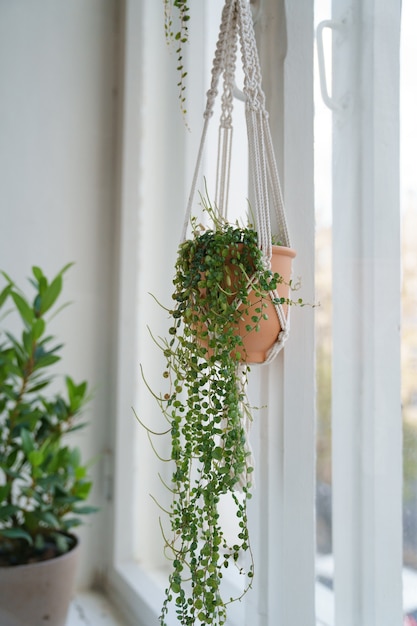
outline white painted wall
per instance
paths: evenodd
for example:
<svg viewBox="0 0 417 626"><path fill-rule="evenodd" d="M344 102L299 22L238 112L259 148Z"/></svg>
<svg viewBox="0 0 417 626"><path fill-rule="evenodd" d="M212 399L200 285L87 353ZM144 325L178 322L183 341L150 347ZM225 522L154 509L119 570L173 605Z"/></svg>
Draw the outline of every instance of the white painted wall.
<svg viewBox="0 0 417 626"><path fill-rule="evenodd" d="M88 457L100 454L108 445L112 382L110 364L110 350L112 342L112 272L115 208L115 92L117 0L14 0L10 2L1 0L0 7L0 267L22 284L32 265L39 264L50 277L69 261L77 263L66 276L65 298L74 302L54 321L54 331L66 344L61 371L79 380L87 378L94 390L94 398L88 409L89 427L80 437L82 447ZM87 520L87 526L82 530L83 555L79 584L84 587L93 581L104 554L100 533L105 523L105 505L101 513ZM103 489L103 461L99 460L94 467L95 486L92 501L102 505Z"/></svg>

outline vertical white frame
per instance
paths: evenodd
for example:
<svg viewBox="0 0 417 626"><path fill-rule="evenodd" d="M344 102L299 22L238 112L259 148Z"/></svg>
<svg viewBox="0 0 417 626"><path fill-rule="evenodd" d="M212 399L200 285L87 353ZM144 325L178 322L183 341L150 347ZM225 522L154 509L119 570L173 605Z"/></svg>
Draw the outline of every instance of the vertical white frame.
<svg viewBox="0 0 417 626"><path fill-rule="evenodd" d="M118 288L117 331L115 378L115 416L131 416L139 370L136 360L136 350L138 335L136 318L137 306L137 280L139 224L138 206L139 202L138 174L140 166L140 126L139 122L142 54L138 27L141 17L141 2L125 0L121 14L120 69L122 74L119 112L118 177L118 229L116 234L118 262L115 284ZM131 487L126 480L126 470L135 468L134 449L131 443L134 439L137 426L134 420L124 419L122 424L117 418L114 425L114 473L113 501L114 507L110 543L112 547L111 564L129 559L135 519Z"/></svg>
<svg viewBox="0 0 417 626"><path fill-rule="evenodd" d="M389 626L402 623L401 581L402 559L402 487L400 377L400 254L399 169L399 45L400 3L396 0L333 0L333 20L341 26L333 35L333 98L341 107L334 113L333 136L333 447L333 530L335 565L335 613L337 626Z"/></svg>
<svg viewBox="0 0 417 626"><path fill-rule="evenodd" d="M315 624L315 374L314 309L293 307L291 312L292 336L285 355L283 408L284 424L284 502L285 525L283 541L284 547L283 587L281 600L285 603L282 624L304 624L308 626ZM314 85L314 3L309 0L286 1L288 49L285 64L284 87L284 190L291 235L298 252L294 267L294 279L301 277L301 295L306 303L314 303L315 295L314 280L315 250L314 173Z"/></svg>
<svg viewBox="0 0 417 626"><path fill-rule="evenodd" d="M283 389L284 445L284 520L283 550L284 560L282 569L283 585L281 601L283 605L282 624L304 624L308 626L315 624L315 439L315 376L314 309L293 307L291 313L292 335L284 356ZM301 277L301 295L306 302L314 303L315 217L314 213L313 122L313 46L314 24L313 3L308 0L293 2L287 0L286 6L288 43L284 79L284 158L282 166L285 198L291 236L298 253L294 266L294 279Z"/></svg>

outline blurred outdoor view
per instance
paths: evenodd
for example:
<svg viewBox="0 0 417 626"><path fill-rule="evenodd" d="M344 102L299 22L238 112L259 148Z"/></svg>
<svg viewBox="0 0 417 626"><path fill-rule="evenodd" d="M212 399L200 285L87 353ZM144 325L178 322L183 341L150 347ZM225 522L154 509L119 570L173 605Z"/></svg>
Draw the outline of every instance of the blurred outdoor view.
<svg viewBox="0 0 417 626"><path fill-rule="evenodd" d="M403 500L403 533L404 581L411 580L412 593L404 593L404 610L407 614L405 625L417 626L417 165L417 76L415 62L417 58L417 40L415 36L417 25L417 4L412 0L402 0L401 88L401 208L402 230L402 343L401 347L403 435L404 439L403 458L404 481ZM332 346L331 311L331 248L332 236L331 213L331 135L332 113L324 106L318 87L315 96L316 175L316 269L317 299L322 305L316 309L317 356L317 552L319 556L332 554L331 485L331 368ZM331 17L331 4L329 0L316 0L316 24ZM330 50L326 60L328 74L331 57Z"/></svg>

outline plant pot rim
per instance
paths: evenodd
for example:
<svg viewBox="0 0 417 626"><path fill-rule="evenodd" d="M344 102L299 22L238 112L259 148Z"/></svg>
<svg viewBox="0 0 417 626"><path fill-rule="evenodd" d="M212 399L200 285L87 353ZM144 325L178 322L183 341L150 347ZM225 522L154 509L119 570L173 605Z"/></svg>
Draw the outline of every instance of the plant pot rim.
<svg viewBox="0 0 417 626"><path fill-rule="evenodd" d="M57 560L63 560L73 553L79 549L80 545L80 541L78 537L74 534L61 532L59 533L70 537L74 540L74 544L68 551L54 557L40 561L34 561L29 563L25 563L13 565L0 565L0 571L10 570L17 571L23 571L24 569L36 567L45 566L52 562L57 562Z"/></svg>
<svg viewBox="0 0 417 626"><path fill-rule="evenodd" d="M296 250L292 248L286 246L278 245L272 245L272 250L273 254L280 254L284 256L288 256L292 258L295 258L296 254Z"/></svg>

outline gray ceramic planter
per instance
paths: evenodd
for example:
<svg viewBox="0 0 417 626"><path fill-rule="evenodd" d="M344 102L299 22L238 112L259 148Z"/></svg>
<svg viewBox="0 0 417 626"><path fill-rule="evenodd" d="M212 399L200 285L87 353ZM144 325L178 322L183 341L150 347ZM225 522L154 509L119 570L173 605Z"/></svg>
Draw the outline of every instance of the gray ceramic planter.
<svg viewBox="0 0 417 626"><path fill-rule="evenodd" d="M79 551L78 541L74 548L64 555L38 563L8 567L0 567L0 626L65 626L70 602L75 590L75 580Z"/></svg>

